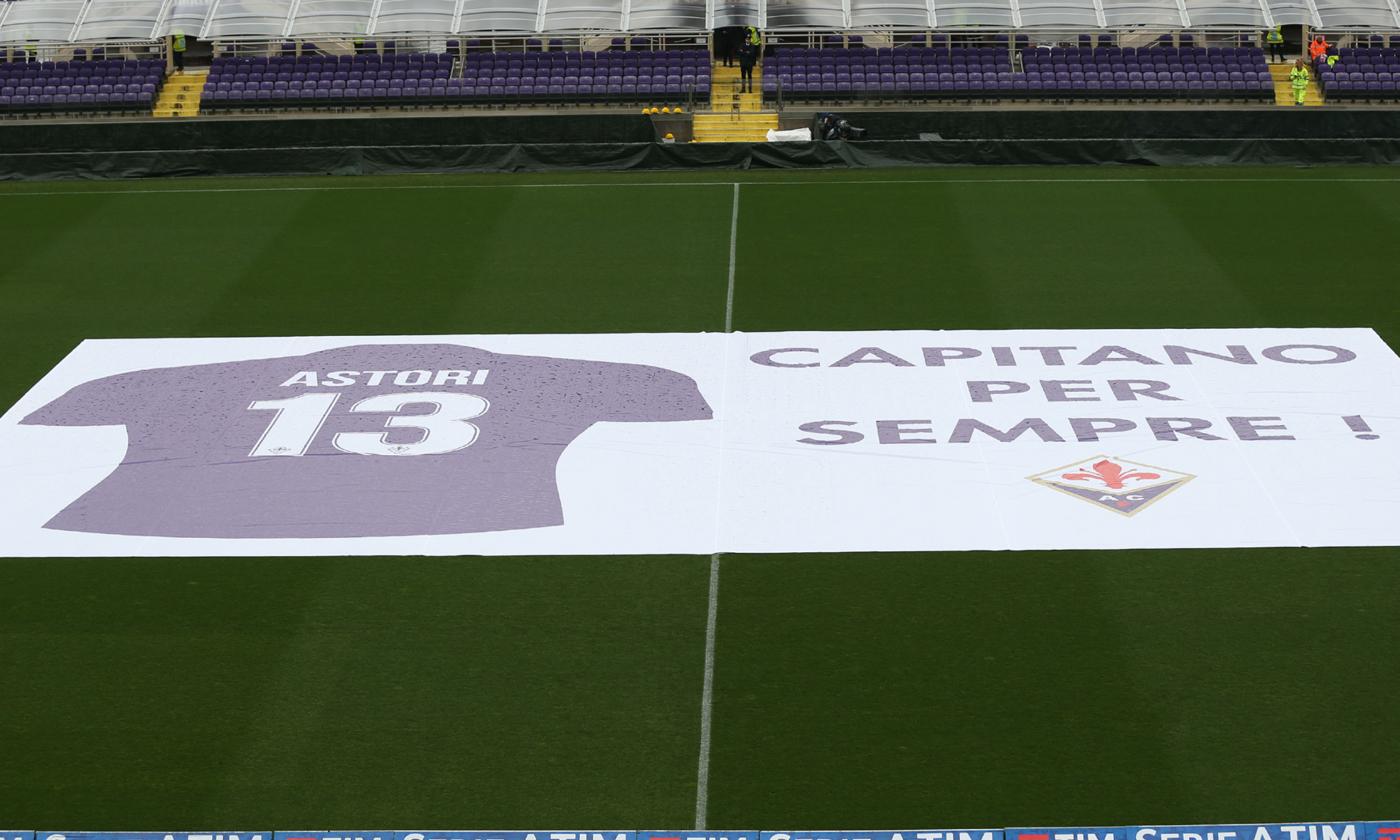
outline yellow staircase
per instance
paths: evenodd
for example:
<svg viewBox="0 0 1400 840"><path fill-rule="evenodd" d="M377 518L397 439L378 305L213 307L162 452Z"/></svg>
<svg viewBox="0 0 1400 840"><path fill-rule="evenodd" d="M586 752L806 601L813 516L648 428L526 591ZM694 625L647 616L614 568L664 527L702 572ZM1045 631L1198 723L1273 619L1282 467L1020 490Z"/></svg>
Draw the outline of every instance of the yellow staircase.
<svg viewBox="0 0 1400 840"><path fill-rule="evenodd" d="M1269 65L1275 89L1275 97L1276 105L1285 106L1295 106L1295 102L1289 74L1293 66L1293 63L1275 64ZM1321 106L1323 101L1316 77L1312 75L1305 93L1305 106Z"/></svg>
<svg viewBox="0 0 1400 840"><path fill-rule="evenodd" d="M761 66L754 67L753 93L740 93L740 72L738 67L724 67L717 61L712 70L711 99L709 113L696 113L693 120L693 137L696 142L763 142L770 129L776 130L779 125L776 111L764 111L761 96Z"/></svg>
<svg viewBox="0 0 1400 840"><path fill-rule="evenodd" d="M181 117L194 117L199 115L202 92L208 78L208 69L187 69L174 71L167 79L153 108L152 116L160 118Z"/></svg>

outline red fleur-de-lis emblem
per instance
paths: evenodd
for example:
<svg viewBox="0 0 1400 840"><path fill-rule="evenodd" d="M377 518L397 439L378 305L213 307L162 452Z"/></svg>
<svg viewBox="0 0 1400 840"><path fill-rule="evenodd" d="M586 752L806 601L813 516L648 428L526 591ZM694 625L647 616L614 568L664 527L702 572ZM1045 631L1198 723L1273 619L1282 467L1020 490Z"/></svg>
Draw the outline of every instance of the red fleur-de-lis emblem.
<svg viewBox="0 0 1400 840"><path fill-rule="evenodd" d="M1103 483L1108 489L1115 490L1124 489L1128 480L1154 480L1162 477L1157 473L1137 471L1125 471L1121 466L1105 459L1092 464L1090 468L1092 472L1081 471L1062 474L1061 478L1072 481L1094 481Z"/></svg>

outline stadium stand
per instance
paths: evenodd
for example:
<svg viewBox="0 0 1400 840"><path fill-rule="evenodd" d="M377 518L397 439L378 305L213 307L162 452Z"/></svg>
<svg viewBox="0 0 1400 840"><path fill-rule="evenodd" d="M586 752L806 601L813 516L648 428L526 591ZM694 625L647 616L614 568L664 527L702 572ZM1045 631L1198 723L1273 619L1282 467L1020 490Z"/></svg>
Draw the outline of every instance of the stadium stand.
<svg viewBox="0 0 1400 840"><path fill-rule="evenodd" d="M1006 49L910 47L890 49L790 49L765 59L762 87L767 101L782 97L797 101L956 99L1219 99L1268 101L1275 91L1262 48L1149 46L1141 49L1102 46L1023 50L1017 55ZM1014 67L1013 58L1019 58L1021 68Z"/></svg>
<svg viewBox="0 0 1400 840"><path fill-rule="evenodd" d="M351 106L393 103L410 104L436 95L446 97L453 63L449 55L416 53L395 55L287 56L213 59L203 95L202 108L209 111L234 108L304 107L321 104Z"/></svg>
<svg viewBox="0 0 1400 840"><path fill-rule="evenodd" d="M1318 58L1313 63L1316 76L1328 101L1393 101L1400 97L1400 49L1369 46L1360 48L1344 48L1337 52L1338 62L1330 66L1325 58Z"/></svg>
<svg viewBox="0 0 1400 840"><path fill-rule="evenodd" d="M0 62L0 112L19 113L54 112L131 112L148 111L152 106L163 78L163 62L156 59L129 60L108 59L91 61Z"/></svg>
<svg viewBox="0 0 1400 840"><path fill-rule="evenodd" d="M528 101L532 100L633 103L637 102L680 103L692 97L709 97L711 81L710 59L707 52L693 50L677 51L594 52L529 54L468 54L464 69L461 92L455 98L490 101Z"/></svg>
<svg viewBox="0 0 1400 840"><path fill-rule="evenodd" d="M710 88L709 56L704 51L470 53L458 64L450 54L343 55L286 56L214 59L204 97L206 110L261 108L352 107L382 105L496 104L546 102L681 103L695 96L708 97Z"/></svg>

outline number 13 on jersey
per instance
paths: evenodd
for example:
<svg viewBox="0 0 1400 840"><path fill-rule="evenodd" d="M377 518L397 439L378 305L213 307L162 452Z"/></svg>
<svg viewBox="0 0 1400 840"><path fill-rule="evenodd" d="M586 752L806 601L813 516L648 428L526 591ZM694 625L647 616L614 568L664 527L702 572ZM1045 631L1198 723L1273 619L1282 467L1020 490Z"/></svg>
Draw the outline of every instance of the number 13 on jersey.
<svg viewBox="0 0 1400 840"><path fill-rule="evenodd" d="M490 402L477 395L447 392L418 392L378 395L360 400L349 407L351 413L383 413L391 415L385 421L385 429L416 429L422 437L414 443L390 443L388 432L340 432L332 436L331 443L336 449L348 453L366 455L402 456L444 454L470 447L477 439L480 429L469 421L481 417L490 409ZM328 393L313 393L280 400L253 401L247 410L276 412L249 457L300 456L305 454L334 410L341 395ZM397 414L412 404L426 404L434 407L432 413L409 415Z"/></svg>

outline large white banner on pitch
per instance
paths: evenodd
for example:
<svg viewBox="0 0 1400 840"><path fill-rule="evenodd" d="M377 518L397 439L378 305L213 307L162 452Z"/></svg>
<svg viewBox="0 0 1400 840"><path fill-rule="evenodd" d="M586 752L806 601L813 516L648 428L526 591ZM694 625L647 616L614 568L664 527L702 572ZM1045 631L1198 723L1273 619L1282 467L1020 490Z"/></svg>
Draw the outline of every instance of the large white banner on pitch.
<svg viewBox="0 0 1400 840"><path fill-rule="evenodd" d="M1369 329L1267 329L1257 330L952 331L108 340L84 342L0 419L0 554L11 556L406 554L575 554L1370 545L1400 545L1400 359Z"/></svg>

